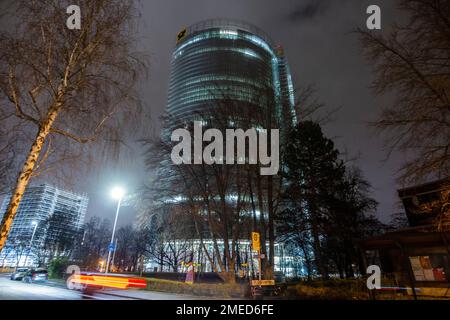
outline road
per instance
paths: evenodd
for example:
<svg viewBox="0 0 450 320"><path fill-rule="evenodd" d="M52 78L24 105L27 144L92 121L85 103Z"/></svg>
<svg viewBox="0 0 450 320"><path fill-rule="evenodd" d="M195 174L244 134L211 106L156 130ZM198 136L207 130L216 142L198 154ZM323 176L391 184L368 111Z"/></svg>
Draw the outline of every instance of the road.
<svg viewBox="0 0 450 320"><path fill-rule="evenodd" d="M33 284L24 283L20 281L14 281L10 280L10 274L0 274L0 300L87 300L140 300L197 300L210 299L212 298L178 294L139 290L106 290L98 291L92 294L83 294L77 291L67 289L61 282L57 282L49 281L48 283L40 284L33 283Z"/></svg>

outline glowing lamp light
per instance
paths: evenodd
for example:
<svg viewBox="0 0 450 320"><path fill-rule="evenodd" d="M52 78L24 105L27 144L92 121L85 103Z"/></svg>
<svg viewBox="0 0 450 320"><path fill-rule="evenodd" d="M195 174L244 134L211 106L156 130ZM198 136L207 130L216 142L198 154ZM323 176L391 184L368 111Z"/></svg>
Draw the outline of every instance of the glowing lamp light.
<svg viewBox="0 0 450 320"><path fill-rule="evenodd" d="M123 188L119 187L114 187L116 188L113 188L111 192L111 196L115 199L119 200L120 199L124 196L125 192Z"/></svg>

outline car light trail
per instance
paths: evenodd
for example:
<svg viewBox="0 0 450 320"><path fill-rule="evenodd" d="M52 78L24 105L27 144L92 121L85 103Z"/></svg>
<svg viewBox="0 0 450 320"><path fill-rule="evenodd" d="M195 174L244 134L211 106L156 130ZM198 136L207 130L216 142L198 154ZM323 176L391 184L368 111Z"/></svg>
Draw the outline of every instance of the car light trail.
<svg viewBox="0 0 450 320"><path fill-rule="evenodd" d="M101 287L105 287L121 289L136 288L145 288L147 285L146 280L137 278L129 278L117 276L93 275L74 275L71 281L76 284L80 284L88 286Z"/></svg>

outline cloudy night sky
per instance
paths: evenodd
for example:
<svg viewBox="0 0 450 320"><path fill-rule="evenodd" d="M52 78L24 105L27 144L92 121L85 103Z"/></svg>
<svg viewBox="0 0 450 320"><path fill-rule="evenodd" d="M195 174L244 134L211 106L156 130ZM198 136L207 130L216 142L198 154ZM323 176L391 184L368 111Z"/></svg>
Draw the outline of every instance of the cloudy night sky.
<svg viewBox="0 0 450 320"><path fill-rule="evenodd" d="M356 158L354 164L361 168L366 178L373 186L373 197L379 202L378 217L385 222L389 222L389 215L400 210L396 190L401 186L396 183L396 172L403 160L401 155L393 154L386 162L386 152L383 148L383 138L367 124L376 119L382 107L390 102L389 97L375 97L369 88L373 79L369 65L364 58L356 36L351 32L358 27L365 28L367 16L366 9L371 4L380 5L382 12L382 32L389 32L389 26L401 16L393 1L339 0L229 0L225 1L207 0L153 0L140 2L142 16L140 21L139 48L150 56L149 78L142 86L142 94L148 119L146 128L147 135L158 135L160 128L159 116L165 111L170 70L170 61L177 33L185 27L202 20L217 18L237 19L253 24L264 30L275 42L283 46L290 65L295 87L299 88L311 84L316 85L318 98L330 110L340 107L339 111L333 115L333 120L324 126L325 135L333 139L340 150L347 153L346 158ZM135 135L130 127L129 146L119 163L105 163L94 173L82 178L73 189L78 192L87 192L90 198L87 219L95 215L112 219L115 212L115 203L109 196L110 188L116 184L124 185L128 191L137 188L145 182L141 169L143 163L142 150L137 140L144 137ZM133 223L135 214L132 208L123 208L119 220L119 225Z"/></svg>

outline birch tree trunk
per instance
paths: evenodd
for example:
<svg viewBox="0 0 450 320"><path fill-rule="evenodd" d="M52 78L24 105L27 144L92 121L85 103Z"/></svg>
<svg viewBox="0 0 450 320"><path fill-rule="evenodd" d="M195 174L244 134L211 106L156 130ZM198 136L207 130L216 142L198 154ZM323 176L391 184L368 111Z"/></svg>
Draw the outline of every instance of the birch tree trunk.
<svg viewBox="0 0 450 320"><path fill-rule="evenodd" d="M2 103L2 128L8 128L8 140L15 141L20 131L33 132L38 127L37 133L16 180L10 200L0 226L0 250L4 247L22 198L32 177L44 172L41 165L45 162L48 153L43 151L50 134L61 137L52 149L52 164L61 163L68 168L68 159L73 162L81 160L71 142L86 144L99 141L98 146L113 153L118 152L118 137L122 137L127 123L138 121L141 109L135 85L146 69L145 57L131 50L137 25L135 21L137 9L134 0L106 0L98 1L82 0L76 1L82 9L82 27L78 30L68 30L63 17L67 7L67 1L38 1L16 0L11 8L7 8L7 15L11 15L11 26L6 30L0 30L0 99ZM54 126L57 117L59 126ZM119 114L128 116L119 118Z"/></svg>
<svg viewBox="0 0 450 320"><path fill-rule="evenodd" d="M17 180L16 187L13 193L6 211L3 217L0 228L0 252L5 245L12 224L17 212L21 200L28 184L32 176L35 167L47 137L53 124L63 103L57 101L49 110L45 121L39 127L38 132L20 172Z"/></svg>

